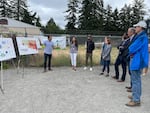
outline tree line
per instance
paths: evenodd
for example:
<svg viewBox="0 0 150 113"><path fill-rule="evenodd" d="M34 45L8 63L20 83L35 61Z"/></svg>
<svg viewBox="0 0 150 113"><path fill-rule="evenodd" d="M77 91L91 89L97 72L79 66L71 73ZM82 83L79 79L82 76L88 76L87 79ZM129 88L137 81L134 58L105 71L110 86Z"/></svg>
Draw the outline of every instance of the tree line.
<svg viewBox="0 0 150 113"><path fill-rule="evenodd" d="M119 11L117 8L113 10L112 6L108 4L105 8L104 5L104 1L102 0L68 0L67 9L65 12L66 16L65 17L65 21L67 21L67 23L65 27L65 30L63 30L55 23L54 19L50 17L50 18L46 25L44 26L42 25L40 21L41 21L40 16L38 16L36 12L30 11L28 10L29 6L27 6L27 0L0 0L0 16L5 17L13 18L14 19L40 27L42 31L46 34L53 33L59 33L80 34L88 34L86 33L94 34L98 34L107 33L108 31L117 32L125 31L134 24L143 19L145 14L146 14L144 0L133 0L132 4L127 5L126 3Z"/></svg>
<svg viewBox="0 0 150 113"><path fill-rule="evenodd" d="M96 31L96 30L100 32L101 31L117 31L115 32L121 31L125 31L130 27L137 23L138 21L143 20L144 17L146 13L145 8L144 0L133 0L132 3L132 4L127 5L126 3L119 11L116 7L113 11L112 6L108 4L105 8L104 5L104 0L69 0L68 5L68 10L65 12L67 13L66 18L67 22L66 29L68 32L79 30L92 30Z"/></svg>

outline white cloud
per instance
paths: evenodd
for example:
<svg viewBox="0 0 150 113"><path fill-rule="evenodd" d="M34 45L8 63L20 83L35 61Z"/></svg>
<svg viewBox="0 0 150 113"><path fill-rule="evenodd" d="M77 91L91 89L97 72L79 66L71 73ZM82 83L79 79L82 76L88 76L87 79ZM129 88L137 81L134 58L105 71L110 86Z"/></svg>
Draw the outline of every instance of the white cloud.
<svg viewBox="0 0 150 113"><path fill-rule="evenodd" d="M58 25L62 28L64 28L64 27L66 23L67 22L63 20L65 20L65 15L64 11L65 12L67 8L67 1L65 0L66 1L62 0L51 0L51 2L48 1L50 0L44 0L44 2L42 1L41 3L41 0L29 0L29 9L34 12L38 12L36 13L40 16L41 20L41 22L43 25L47 25L46 24L50 18L53 18L57 25Z"/></svg>

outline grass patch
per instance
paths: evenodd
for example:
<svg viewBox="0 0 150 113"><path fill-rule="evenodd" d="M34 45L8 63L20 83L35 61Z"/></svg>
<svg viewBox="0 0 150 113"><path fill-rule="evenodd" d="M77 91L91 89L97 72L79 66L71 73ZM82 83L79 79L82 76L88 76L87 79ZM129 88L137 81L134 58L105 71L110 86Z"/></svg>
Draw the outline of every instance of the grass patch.
<svg viewBox="0 0 150 113"><path fill-rule="evenodd" d="M65 49L57 49L57 48L53 50L52 59L52 66L69 66L71 65L70 56L70 48L68 47ZM39 53L38 55L34 55L30 56L30 65L35 66L43 66L44 57L43 56L43 49L42 49L38 51L40 52ZM86 50L84 46L82 45L80 45L78 50L77 61L77 66L84 66L85 64L85 56ZM100 50L100 48L96 48L93 52L93 65L99 65L100 61L101 48ZM116 58L118 54L118 52L116 48L117 47L113 47L112 49L111 56L111 64L114 64Z"/></svg>

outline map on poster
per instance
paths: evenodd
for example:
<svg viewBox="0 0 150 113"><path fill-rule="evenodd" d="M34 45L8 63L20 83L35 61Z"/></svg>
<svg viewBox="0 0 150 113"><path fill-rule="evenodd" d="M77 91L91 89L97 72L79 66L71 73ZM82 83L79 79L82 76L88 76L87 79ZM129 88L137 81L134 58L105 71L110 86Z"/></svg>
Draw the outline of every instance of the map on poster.
<svg viewBox="0 0 150 113"><path fill-rule="evenodd" d="M36 45L36 40L34 38L28 37L17 37L16 40L17 38L17 42L19 53L19 55L24 55L37 54L38 52L37 43Z"/></svg>
<svg viewBox="0 0 150 113"><path fill-rule="evenodd" d="M0 38L0 61L3 61L8 60L14 58L16 58L16 55L14 47L13 42L11 38Z"/></svg>

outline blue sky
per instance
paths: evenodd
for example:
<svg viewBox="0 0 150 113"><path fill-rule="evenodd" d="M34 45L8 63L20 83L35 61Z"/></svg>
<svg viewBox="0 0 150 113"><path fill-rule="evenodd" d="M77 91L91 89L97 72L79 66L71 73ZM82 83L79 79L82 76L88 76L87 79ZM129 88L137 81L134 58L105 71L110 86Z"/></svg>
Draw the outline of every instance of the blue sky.
<svg viewBox="0 0 150 113"><path fill-rule="evenodd" d="M65 26L67 21L65 21L65 17L63 17L67 14L63 13L66 11L67 7L68 0L28 0L28 5L30 10L34 12L38 12L36 13L40 16L41 20L41 22L44 26L50 18L51 17L55 20L56 24L60 26L61 28L65 28L63 27ZM117 8L119 9L123 7L125 3L127 4L131 4L132 2L132 0L104 0L105 6L108 4L109 4L114 8L118 7ZM148 1L149 0L145 0L146 10L150 9L150 5Z"/></svg>

